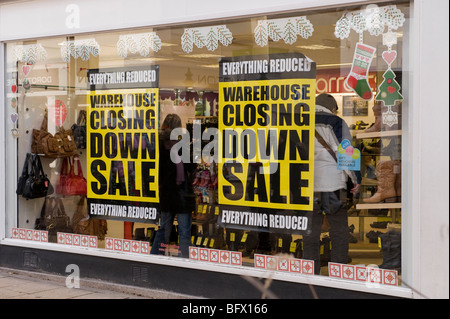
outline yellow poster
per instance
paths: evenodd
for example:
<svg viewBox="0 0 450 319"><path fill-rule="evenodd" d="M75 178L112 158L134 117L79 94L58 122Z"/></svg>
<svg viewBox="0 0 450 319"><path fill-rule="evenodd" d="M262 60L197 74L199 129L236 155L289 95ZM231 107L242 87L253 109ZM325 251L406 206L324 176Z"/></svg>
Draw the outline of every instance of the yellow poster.
<svg viewBox="0 0 450 319"><path fill-rule="evenodd" d="M87 140L88 190L87 196L91 201L97 199L105 203L113 201L148 203L159 203L158 184L158 110L159 88L140 88L119 90L121 89L91 91L87 98L88 109L87 132L88 136ZM125 215L130 218L128 210ZM124 206L125 210L129 209Z"/></svg>
<svg viewBox="0 0 450 319"><path fill-rule="evenodd" d="M314 129L315 79L288 79L280 80L220 82L219 107L220 111L219 130L221 134L223 147L219 149L219 183L221 190L219 194L219 204L226 205L293 210L312 210L314 159Z"/></svg>
<svg viewBox="0 0 450 319"><path fill-rule="evenodd" d="M219 222L220 226L242 229L259 229L303 233L309 228L309 217L313 209L314 177L315 104L316 86L316 66L314 61L299 52L254 56L240 56L221 59L219 67L219 131L220 141L218 166L220 215Z"/></svg>

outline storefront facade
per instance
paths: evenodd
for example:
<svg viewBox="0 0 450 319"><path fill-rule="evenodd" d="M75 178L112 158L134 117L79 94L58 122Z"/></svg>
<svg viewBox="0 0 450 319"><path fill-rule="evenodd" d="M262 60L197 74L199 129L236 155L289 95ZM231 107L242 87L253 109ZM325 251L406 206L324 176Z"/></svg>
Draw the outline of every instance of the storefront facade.
<svg viewBox="0 0 450 319"><path fill-rule="evenodd" d="M68 264L77 266L80 276L213 298L259 298L262 292L251 281L270 282L269 291L280 298L354 298L359 297L448 298L448 177L442 174L448 166L448 152L438 137L448 133L448 93L447 72L435 72L448 66L448 27L448 1L414 1L256 1L216 3L184 1L112 1L57 1L33 1L0 5L1 73L4 77L0 136L4 146L0 169L5 182L0 186L2 202L0 213L0 266L66 274ZM173 211L178 212L172 226Z"/></svg>

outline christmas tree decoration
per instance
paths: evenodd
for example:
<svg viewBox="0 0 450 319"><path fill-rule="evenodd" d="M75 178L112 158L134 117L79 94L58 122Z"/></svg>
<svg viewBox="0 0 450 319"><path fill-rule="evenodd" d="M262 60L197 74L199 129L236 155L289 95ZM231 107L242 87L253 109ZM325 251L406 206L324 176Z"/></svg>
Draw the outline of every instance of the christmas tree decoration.
<svg viewBox="0 0 450 319"><path fill-rule="evenodd" d="M69 63L71 56L76 59L80 58L84 61L88 61L91 55L94 56L98 56L100 53L100 46L95 39L82 39L84 40L65 41L62 43L61 50L61 56L63 61Z"/></svg>
<svg viewBox="0 0 450 319"><path fill-rule="evenodd" d="M403 96L399 92L400 86L395 79L396 77L394 73L391 69L388 69L383 75L384 80L383 81L378 88L378 93L375 98L376 101L383 101L385 106L394 105L396 101L403 101Z"/></svg>
<svg viewBox="0 0 450 319"><path fill-rule="evenodd" d="M219 42L224 45L227 46L232 43L233 37L231 31L224 25L217 25L219 26L214 26L194 28L186 28L181 38L183 52L184 51L187 53L192 53L194 45L200 48L206 47L210 51L215 51L218 47Z"/></svg>
<svg viewBox="0 0 450 319"><path fill-rule="evenodd" d="M374 36L383 35L383 44L388 46L388 50L382 53L383 60L390 66L397 56L397 52L392 50L392 45L397 44L397 34L391 31L402 27L405 21L404 14L395 5L391 5L380 7L376 5L369 5L363 10L352 12L345 12L336 24L334 33L337 38L343 39L348 38L352 29L359 34L359 41L356 46L350 73L346 80L346 84L350 88L364 100L368 100L372 99L373 95L367 79L370 66L375 53L376 49L363 43L363 33L367 31ZM385 83L382 86L383 91L379 93L375 99L379 99L386 103L392 100L396 101L402 98L399 92L400 87L395 80L395 75L392 77L390 73L386 73ZM383 33L387 26L388 32L384 34Z"/></svg>
<svg viewBox="0 0 450 319"><path fill-rule="evenodd" d="M125 58L128 56L128 51L133 54L138 53L138 51L141 56L146 57L150 54L150 50L156 52L160 50L162 45L161 39L159 37L155 32L149 32L151 33L146 33L125 35L121 35L117 43L117 52L120 57Z"/></svg>
<svg viewBox="0 0 450 319"><path fill-rule="evenodd" d="M39 61L43 61L47 59L47 52L44 47L40 44L33 44L31 45L19 45L14 47L14 51L13 53L15 57L16 60L22 62L32 65Z"/></svg>
<svg viewBox="0 0 450 319"><path fill-rule="evenodd" d="M402 26L405 21L404 14L394 5L379 7L376 5L369 5L366 9L354 12L345 12L341 18L337 22L335 28L335 36L343 40L344 39L348 38L352 29L361 35L364 31L368 31L372 35L377 36L383 33L386 26L391 30L395 30Z"/></svg>
<svg viewBox="0 0 450 319"><path fill-rule="evenodd" d="M276 42L283 38L286 44L294 44L297 40L297 34L306 39L313 35L314 28L311 22L304 16L300 16L296 17L282 19L258 20L257 26L254 30L254 35L256 44L262 47L267 46L269 38Z"/></svg>
<svg viewBox="0 0 450 319"><path fill-rule="evenodd" d="M352 68L349 75L346 79L346 83L348 87L352 89L358 95L365 100L369 100L372 98L373 94L371 89L367 78L371 62L375 53L376 49L370 46L366 45L362 43L357 43L352 64Z"/></svg>

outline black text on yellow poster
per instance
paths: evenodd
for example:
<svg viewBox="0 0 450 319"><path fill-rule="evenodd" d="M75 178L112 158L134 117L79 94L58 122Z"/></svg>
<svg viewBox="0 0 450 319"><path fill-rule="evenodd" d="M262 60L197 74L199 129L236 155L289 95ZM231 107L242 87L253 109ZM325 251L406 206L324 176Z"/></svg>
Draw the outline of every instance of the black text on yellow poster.
<svg viewBox="0 0 450 319"><path fill-rule="evenodd" d="M219 85L219 128L221 139L219 154L219 203L222 207L219 221L223 226L245 229L259 228L287 230L294 226L285 224L284 220L294 220L286 215L299 214L295 219L295 230L305 231L309 222L306 216L298 222L298 216L304 216L313 209L315 100L316 91L315 64L301 54L279 54L260 57L244 57L223 59L221 63L221 81ZM280 225L277 220L282 220Z"/></svg>
<svg viewBox="0 0 450 319"><path fill-rule="evenodd" d="M282 80L220 83L220 93L221 118L219 125L223 141L221 150L220 179L221 190L219 200L220 204L296 210L312 210L314 159L314 137L314 122L315 80L307 79L300 80Z"/></svg>
<svg viewBox="0 0 450 319"><path fill-rule="evenodd" d="M111 90L91 91L87 98L88 107L87 136L88 193L89 213L94 216L127 220L154 220L156 216L156 208L159 201L158 186L158 112L159 88L141 89Z"/></svg>

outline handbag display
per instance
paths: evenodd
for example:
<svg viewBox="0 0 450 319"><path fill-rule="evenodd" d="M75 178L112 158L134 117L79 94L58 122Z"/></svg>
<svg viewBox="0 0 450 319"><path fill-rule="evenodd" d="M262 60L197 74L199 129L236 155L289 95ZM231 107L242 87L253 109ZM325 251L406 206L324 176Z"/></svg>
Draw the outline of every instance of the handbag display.
<svg viewBox="0 0 450 319"><path fill-rule="evenodd" d="M82 195L87 195L87 182L83 174L81 163L78 155L74 155L72 160L69 158L64 158L61 167L60 176L60 180L57 189L57 193L67 196ZM75 164L77 167L77 171L75 174Z"/></svg>
<svg viewBox="0 0 450 319"><path fill-rule="evenodd" d="M85 110L81 110L79 114L77 119L77 123L72 125L71 129L73 133L73 137L76 145L78 149L86 149L86 112Z"/></svg>
<svg viewBox="0 0 450 319"><path fill-rule="evenodd" d="M43 169L42 164L38 155L27 153L22 172L21 176L19 178L16 193L27 199L31 199L44 197L54 192L53 187L52 187L48 178Z"/></svg>
<svg viewBox="0 0 450 319"><path fill-rule="evenodd" d="M72 229L70 225L70 217L66 214L64 206L62 201L60 198L52 197L46 197L43 205L41 211L40 217L36 219L35 225L35 229L40 230L44 230L48 231L49 241L56 241L57 232L72 233Z"/></svg>
<svg viewBox="0 0 450 319"><path fill-rule="evenodd" d="M48 132L47 124L48 122L48 113L46 109L44 118L41 125L41 129L33 129L32 134L32 140L31 149L32 153L54 158L59 157L64 157L71 156L77 154L77 147L74 141L73 134L71 129L65 130L62 126L58 128L58 132L53 135Z"/></svg>

